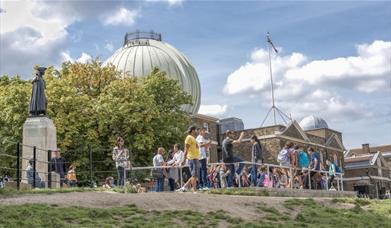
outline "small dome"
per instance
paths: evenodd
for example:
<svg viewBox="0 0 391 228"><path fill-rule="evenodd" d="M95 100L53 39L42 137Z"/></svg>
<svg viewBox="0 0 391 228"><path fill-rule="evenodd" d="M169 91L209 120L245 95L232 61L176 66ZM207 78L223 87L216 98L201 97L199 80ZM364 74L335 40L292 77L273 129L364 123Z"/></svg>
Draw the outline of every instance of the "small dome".
<svg viewBox="0 0 391 228"><path fill-rule="evenodd" d="M192 114L197 113L200 105L200 100L201 92L199 79L196 71L188 59L180 52L172 46L166 43L161 41L161 34L150 32L136 32L134 33L126 33L124 41L124 45L105 61L103 65L112 64L117 68L117 70L122 72L123 76L140 77L144 77L150 74L152 70L156 67L165 72L169 78L176 79L183 90L192 96L192 101L193 105L183 105L182 110Z"/></svg>
<svg viewBox="0 0 391 228"><path fill-rule="evenodd" d="M302 119L299 124L303 130L307 131L308 130L320 129L324 128L328 128L328 126L327 122L323 119L319 117L312 115L311 115Z"/></svg>

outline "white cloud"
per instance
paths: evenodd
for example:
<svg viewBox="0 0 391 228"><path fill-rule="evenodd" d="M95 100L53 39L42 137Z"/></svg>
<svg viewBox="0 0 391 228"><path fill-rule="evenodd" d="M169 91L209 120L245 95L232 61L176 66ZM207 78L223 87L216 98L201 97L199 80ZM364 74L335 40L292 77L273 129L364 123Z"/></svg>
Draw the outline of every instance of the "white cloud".
<svg viewBox="0 0 391 228"><path fill-rule="evenodd" d="M112 43L109 42L105 44L105 49L109 51L110 52L112 52L114 49L114 47Z"/></svg>
<svg viewBox="0 0 391 228"><path fill-rule="evenodd" d="M166 2L170 5L168 6L172 6L183 5L181 4L185 1L183 0L144 0L147 2L155 2L153 3L160 2Z"/></svg>
<svg viewBox="0 0 391 228"><path fill-rule="evenodd" d="M379 90L383 90L387 88L387 81L391 75L391 42L381 41L375 41L371 44L363 44L357 46L357 56L342 57L326 60L318 60L312 61L300 67L289 70L286 74L286 79L303 80L312 85L329 84L342 87L350 86L352 88L364 92L373 92Z"/></svg>
<svg viewBox="0 0 391 228"><path fill-rule="evenodd" d="M353 92L363 92L368 93L386 91L390 91L391 69L391 42L381 41L375 41L371 44L357 45L357 56L345 57L323 60L309 60L304 54L294 53L285 55L280 52L278 56L272 56L272 67L276 101L278 106L298 119L311 114L317 114L326 118L331 121L339 121L366 118L374 115L368 105L346 94L342 95L335 91L339 88L349 89ZM263 49L256 49L251 54L251 59L228 76L223 92L230 95L244 93L249 95L260 94L265 105L270 103L270 78L268 52Z"/></svg>
<svg viewBox="0 0 391 228"><path fill-rule="evenodd" d="M170 6L179 5L181 5L183 2L183 0L167 0L167 2L168 2Z"/></svg>
<svg viewBox="0 0 391 228"><path fill-rule="evenodd" d="M129 10L125 8L121 7L113 14L112 13L108 14L102 18L102 21L104 25L124 25L129 26L134 24L135 22L135 20L139 13L138 10Z"/></svg>
<svg viewBox="0 0 391 228"><path fill-rule="evenodd" d="M273 79L276 87L293 83L298 84L306 83L310 86L325 86L325 85L352 89L367 93L389 89L389 85L391 73L391 42L383 41L375 41L371 44L363 44L357 46L357 56L344 57L340 57L332 59L308 61L308 57L301 53L294 53L287 55L272 56ZM229 75L224 88L224 92L228 94L234 94L246 92L254 92L263 91L269 89L270 83L270 78L268 52L262 48L251 52L251 60Z"/></svg>
<svg viewBox="0 0 391 228"><path fill-rule="evenodd" d="M327 120L331 122L337 122L350 121L358 119L365 118L373 116L373 113L371 109L367 107L367 105L356 102L348 98L345 98L335 93L325 90L318 89L311 92L309 90L307 95L299 98L293 99L279 100L276 106L282 107L287 113L291 113L293 118L299 120L306 116L313 114L320 116Z"/></svg>
<svg viewBox="0 0 391 228"><path fill-rule="evenodd" d="M206 115L216 116L220 116L226 113L227 109L227 105L201 105L199 110L198 113Z"/></svg>
<svg viewBox="0 0 391 228"><path fill-rule="evenodd" d="M257 49L252 52L251 57L251 61L242 66L237 70L232 73L228 76L227 81L224 88L224 92L228 94L235 94L243 92L254 92L263 91L270 88L270 76L268 55L268 51L263 49ZM286 56L273 56L272 59L273 79L276 84L282 83L278 81L283 78L284 74L288 69L299 66L306 61L306 57L300 53L293 53Z"/></svg>
<svg viewBox="0 0 391 228"><path fill-rule="evenodd" d="M62 60L65 61L73 62L86 63L90 61L91 59L92 61L92 56L86 53L82 52L81 56L79 58L75 59L71 57L69 51L65 51L61 53L62 57Z"/></svg>
<svg viewBox="0 0 391 228"><path fill-rule="evenodd" d="M63 51L64 53L70 41L79 42L82 37L82 32L68 34L67 28L77 21L80 21L86 18L94 18L98 17L97 12L101 15L106 15L120 8L121 2L89 1L38 1L30 0L28 1L17 0L13 1L0 1L1 7L5 12L0 13L0 75L7 74L11 75L18 74L25 78L32 73L32 68L35 64L44 65L51 65L58 66L64 58ZM134 16L130 21L134 22ZM132 10L126 10L132 12Z"/></svg>

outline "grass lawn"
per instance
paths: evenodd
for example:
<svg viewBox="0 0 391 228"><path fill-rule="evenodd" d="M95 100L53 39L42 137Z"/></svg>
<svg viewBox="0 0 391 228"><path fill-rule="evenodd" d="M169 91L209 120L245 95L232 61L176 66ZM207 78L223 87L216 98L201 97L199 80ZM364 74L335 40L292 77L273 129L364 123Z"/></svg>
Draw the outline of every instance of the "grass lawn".
<svg viewBox="0 0 391 228"><path fill-rule="evenodd" d="M301 199L293 198L284 201L283 210L280 211L273 207L269 207L263 204L256 205L256 209L260 216L251 220L245 220L231 216L226 212L222 210L213 212L205 213L194 211L148 211L140 209L133 205L109 208L60 207L56 205L34 204L18 205L0 205L0 227L215 227L219 226L228 227L391 227L391 200L380 201L376 200L348 199L339 199L333 200L333 204L348 204L355 205L350 209L345 209L325 206L317 203L311 199Z"/></svg>

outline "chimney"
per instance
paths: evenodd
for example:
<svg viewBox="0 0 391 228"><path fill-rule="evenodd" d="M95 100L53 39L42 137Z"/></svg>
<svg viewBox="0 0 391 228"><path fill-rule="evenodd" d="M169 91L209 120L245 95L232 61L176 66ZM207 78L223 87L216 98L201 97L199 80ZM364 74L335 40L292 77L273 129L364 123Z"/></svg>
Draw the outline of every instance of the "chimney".
<svg viewBox="0 0 391 228"><path fill-rule="evenodd" d="M370 152L370 148L368 143L366 144L362 144L362 153L365 154L369 154Z"/></svg>

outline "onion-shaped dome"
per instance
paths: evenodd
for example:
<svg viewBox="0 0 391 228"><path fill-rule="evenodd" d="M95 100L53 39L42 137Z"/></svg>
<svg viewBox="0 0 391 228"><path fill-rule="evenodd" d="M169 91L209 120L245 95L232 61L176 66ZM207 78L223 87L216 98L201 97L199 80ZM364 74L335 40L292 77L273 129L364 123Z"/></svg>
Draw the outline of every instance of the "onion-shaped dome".
<svg viewBox="0 0 391 228"><path fill-rule="evenodd" d="M319 117L312 115L311 115L302 119L299 124L303 130L307 131L308 130L320 129L324 128L328 128L328 126L327 122L323 119Z"/></svg>
<svg viewBox="0 0 391 228"><path fill-rule="evenodd" d="M150 32L136 32L134 33L126 33L124 41L124 45L105 61L104 65L111 63L116 67L118 71L122 72L123 77L131 76L134 77L144 77L150 74L152 70L156 67L160 70L166 72L167 76L178 81L182 89L190 95L192 96L192 101L193 105L183 105L182 110L192 114L197 113L200 105L200 97L201 95L199 79L196 71L188 59L180 52L172 46L166 43L161 41L161 34Z"/></svg>

